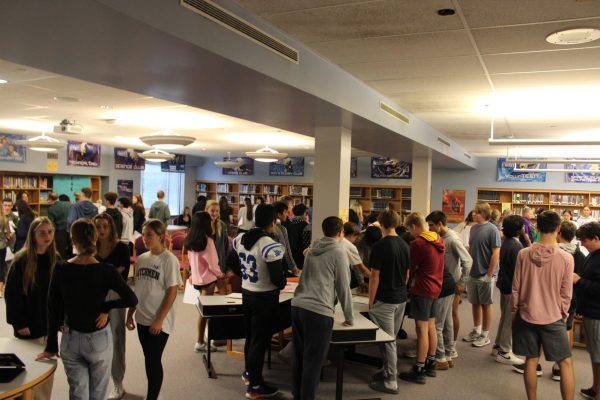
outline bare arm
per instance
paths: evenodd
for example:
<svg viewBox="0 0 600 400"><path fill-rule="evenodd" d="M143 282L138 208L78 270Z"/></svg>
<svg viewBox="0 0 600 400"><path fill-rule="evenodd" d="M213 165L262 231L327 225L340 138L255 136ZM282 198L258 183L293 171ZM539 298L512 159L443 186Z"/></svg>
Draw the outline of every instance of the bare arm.
<svg viewBox="0 0 600 400"><path fill-rule="evenodd" d="M174 302L177 296L178 285L175 285L168 288L158 313L155 319L152 323L149 329L150 333L156 335L160 333L162 329L162 325L164 320L168 314L171 309Z"/></svg>
<svg viewBox="0 0 600 400"><path fill-rule="evenodd" d="M497 247L492 250L492 254L488 267L487 276L491 278L492 277L497 266L499 261L499 258L500 248Z"/></svg>
<svg viewBox="0 0 600 400"><path fill-rule="evenodd" d="M372 269L370 274L369 285L369 307L372 307L375 301L375 296L378 289L379 283L380 274L380 270L376 269Z"/></svg>

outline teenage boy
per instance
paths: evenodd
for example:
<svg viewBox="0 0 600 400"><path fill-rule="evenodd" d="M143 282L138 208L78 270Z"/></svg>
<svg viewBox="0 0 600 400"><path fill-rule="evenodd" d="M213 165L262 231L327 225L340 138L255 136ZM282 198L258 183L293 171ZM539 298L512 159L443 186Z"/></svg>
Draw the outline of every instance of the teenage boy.
<svg viewBox="0 0 600 400"><path fill-rule="evenodd" d="M77 220L81 218L87 218L91 219L98 214L98 210L91 201L92 197L92 190L88 187L81 188L81 192L77 201L75 204L71 205L69 213L67 220L67 231L71 232L70 231L71 225Z"/></svg>
<svg viewBox="0 0 600 400"><path fill-rule="evenodd" d="M353 322L352 298L349 285L350 281L350 271L348 267L347 254L339 244L343 240L342 219L332 216L325 219L322 224L323 237L312 244L306 256L302 275L292 301L292 318L294 355L293 362L293 397L297 400L314 400L319 382L322 366L328 352L334 320L335 298L339 299L345 318L344 325L350 326Z"/></svg>
<svg viewBox="0 0 600 400"><path fill-rule="evenodd" d="M512 316L510 304L511 300L513 279L518 253L524 248L519 239L524 227L524 220L521 216L515 215L508 215L502 222L502 226L504 237L500 250L500 267L496 285L501 293L500 298L500 303L501 315L498 327L495 343L493 347L492 355L496 354L496 362L511 365L519 365L523 363L523 360L515 356L512 351Z"/></svg>
<svg viewBox="0 0 600 400"><path fill-rule="evenodd" d="M583 320L587 347L591 360L593 376L593 387L586 389L581 389L580 393L586 398L591 399L598 399L600 392L600 224L597 222L589 222L578 228L576 234L577 238L581 243L589 252L584 264L581 275L575 274L572 281L575 283L575 288L577 307L577 312L583 316Z"/></svg>
<svg viewBox="0 0 600 400"><path fill-rule="evenodd" d="M274 323L278 314L279 302L279 291L285 287L286 281L284 274L282 259L285 251L283 246L272 238L276 222L275 210L272 205L262 204L257 207L254 218L255 228L239 235L233 240L233 250L228 257L227 265L242 278L242 297L246 340L244 349L245 361L245 370L242 375L242 380L247 386L246 397L252 399L271 397L277 393L278 389L265 384L262 373L265 354L272 336L275 330Z"/></svg>
<svg viewBox="0 0 600 400"><path fill-rule="evenodd" d="M395 339L402 324L407 297L406 281L409 264L409 246L396 233L396 228L399 223L399 216L394 210L385 210L379 215L378 219L382 229L382 239L375 243L371 251L369 264L371 268L369 284L369 315L371 320L381 329ZM398 393L396 341L379 345L383 363L383 369L374 375L369 385L372 389L382 392L394 394Z"/></svg>
<svg viewBox="0 0 600 400"><path fill-rule="evenodd" d="M170 212L169 206L165 203L164 199L165 195L164 191L160 190L157 193L157 200L151 205L148 216L151 220L152 218L161 220L165 226L167 226L171 217Z"/></svg>
<svg viewBox="0 0 600 400"><path fill-rule="evenodd" d="M487 202L477 202L473 210L473 219L476 224L472 226L469 238L469 249L473 262L467 287L468 300L472 305L474 328L463 340L471 343L476 347L482 347L490 344L489 331L493 318L493 298L494 276L498 267L501 239L498 229L489 222L491 214L491 208Z"/></svg>
<svg viewBox="0 0 600 400"><path fill-rule="evenodd" d="M353 288L358 287L364 291L368 290L368 286L365 286L364 277L369 277L370 273L369 269L364 265L356 245L354 244L360 235L360 232L356 223L350 222L346 222L343 226L343 232L344 234L340 244L346 253L348 260L348 264L351 270L351 278L350 287Z"/></svg>
<svg viewBox="0 0 600 400"><path fill-rule="evenodd" d="M436 364L436 369L445 369L453 365L453 359L457 358L458 354L455 348L454 329L454 322L452 317L455 297L460 295L464 290L465 283L468 279L472 263L472 259L458 234L452 230L448 228L446 215L442 211L436 210L429 214L426 219L430 231L437 233L443 239L445 248L444 261L444 274L448 273L452 276L455 289L454 296L448 297L441 294L436 305L436 326L438 345L437 343ZM443 282L443 288L448 286L447 282Z"/></svg>
<svg viewBox="0 0 600 400"><path fill-rule="evenodd" d="M121 239L123 230L123 217L118 208L117 210L116 204L118 197L117 193L113 192L105 192L104 196L106 203L106 210L105 212L111 216L115 224L118 239Z"/></svg>
<svg viewBox="0 0 600 400"><path fill-rule="evenodd" d="M415 238L410 245L410 277L412 284L410 291L411 295L411 312L415 321L417 337L417 355L416 364L408 371L400 373L399 377L404 380L425 385L425 376L435 377L435 359L437 348L437 338L434 303L441 293L444 270L444 258L445 248L444 243L438 234L427 230L427 226L424 216L418 212L413 212L406 218L405 225L410 233Z"/></svg>
<svg viewBox="0 0 600 400"><path fill-rule="evenodd" d="M518 253L512 288L512 309L515 314L512 327L514 352L526 356L524 375L526 393L529 400L537 399L537 380L536 371L540 355L540 349L543 348L546 360L558 362L561 372L560 390L563 399L574 399L574 378L570 347L565 324L572 296L574 262L572 256L559 248L556 241L561 220L559 215L552 211L545 211L537 216L537 228L540 233L540 241L527 248L523 249Z"/></svg>
<svg viewBox="0 0 600 400"><path fill-rule="evenodd" d="M286 228L285 224L288 218L287 211L287 204L279 201L272 204L276 211L277 219L275 234L275 240L284 246L285 250L283 261L284 263L284 269L290 276L297 276L300 272L292 256L289 233Z"/></svg>

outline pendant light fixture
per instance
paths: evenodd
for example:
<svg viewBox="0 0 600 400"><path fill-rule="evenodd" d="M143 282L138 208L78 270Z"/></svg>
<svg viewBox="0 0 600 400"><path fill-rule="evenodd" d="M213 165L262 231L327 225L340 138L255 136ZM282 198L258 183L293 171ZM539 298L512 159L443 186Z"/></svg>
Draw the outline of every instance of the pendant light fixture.
<svg viewBox="0 0 600 400"><path fill-rule="evenodd" d="M189 145L195 142L195 138L190 136L181 136L170 130L162 131L156 134L140 137L140 140L147 145L152 147L170 150L184 147Z"/></svg>
<svg viewBox="0 0 600 400"><path fill-rule="evenodd" d="M159 149L154 149L145 151L139 155L143 159L150 162L162 162L171 160L175 158L175 155Z"/></svg>
<svg viewBox="0 0 600 400"><path fill-rule="evenodd" d="M25 147L31 150L42 152L53 152L66 146L66 144L54 138L45 135L44 131L41 136L37 136L29 139L23 140L16 140L14 144Z"/></svg>
<svg viewBox="0 0 600 400"><path fill-rule="evenodd" d="M220 161L215 161L214 164L221 167L226 168L237 168L244 164L244 161L240 158L235 159L231 160L231 152L227 152L228 156L226 160Z"/></svg>
<svg viewBox="0 0 600 400"><path fill-rule="evenodd" d="M266 146L254 152L246 152L245 155L259 162L275 162L284 159L289 155L286 153L281 153Z"/></svg>

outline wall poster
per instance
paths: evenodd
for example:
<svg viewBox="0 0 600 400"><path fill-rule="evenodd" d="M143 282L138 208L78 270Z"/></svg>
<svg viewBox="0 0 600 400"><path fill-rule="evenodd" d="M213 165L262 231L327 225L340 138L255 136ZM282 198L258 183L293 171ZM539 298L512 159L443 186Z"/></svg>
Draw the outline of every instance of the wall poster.
<svg viewBox="0 0 600 400"><path fill-rule="evenodd" d="M412 175L412 163L391 158L385 157L371 157L371 178L398 179L411 179Z"/></svg>
<svg viewBox="0 0 600 400"><path fill-rule="evenodd" d="M67 148L67 165L73 166L100 167L100 156L101 146L98 144L94 144L85 142L73 141L69 140Z"/></svg>
<svg viewBox="0 0 600 400"><path fill-rule="evenodd" d="M126 148L120 148L114 147L114 164L115 169L136 170L145 170L145 160L139 156L143 152L142 150L138 150Z"/></svg>
<svg viewBox="0 0 600 400"><path fill-rule="evenodd" d="M279 161L269 163L269 176L304 176L304 157L287 157Z"/></svg>
<svg viewBox="0 0 600 400"><path fill-rule="evenodd" d="M26 148L22 146L16 145L15 142L19 140L25 140L25 135L5 134L1 133L0 136L0 161L4 161L20 163L25 163L26 159Z"/></svg>
<svg viewBox="0 0 600 400"><path fill-rule="evenodd" d="M161 171L166 172L185 173L185 155L176 155L174 159L167 161L161 163Z"/></svg>
<svg viewBox="0 0 600 400"><path fill-rule="evenodd" d="M243 164L238 167L232 168L222 168L222 175L254 175L254 159L247 157L240 157L235 160L242 160ZM223 160L227 162L227 157L224 157Z"/></svg>
<svg viewBox="0 0 600 400"><path fill-rule="evenodd" d="M443 189L442 200L442 210L446 215L448 223L458 223L462 222L465 218L465 196L466 198L465 190Z"/></svg>
<svg viewBox="0 0 600 400"><path fill-rule="evenodd" d="M118 197L125 197L132 198L133 196L133 180L123 180L119 179L117 182L117 189Z"/></svg>
<svg viewBox="0 0 600 400"><path fill-rule="evenodd" d="M566 164L564 169L588 170L591 172L568 172L565 174L566 182L571 183L600 183L600 164Z"/></svg>
<svg viewBox="0 0 600 400"><path fill-rule="evenodd" d="M514 172L516 163L512 162L507 162L507 158L497 158L497 182L546 182L546 172ZM545 169L547 165L546 163L519 163L517 167L532 169ZM543 159L539 160L543 162Z"/></svg>

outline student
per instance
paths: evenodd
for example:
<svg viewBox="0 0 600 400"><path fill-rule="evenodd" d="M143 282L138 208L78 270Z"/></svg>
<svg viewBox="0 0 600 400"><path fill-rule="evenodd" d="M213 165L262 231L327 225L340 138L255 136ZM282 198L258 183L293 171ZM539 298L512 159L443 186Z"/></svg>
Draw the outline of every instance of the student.
<svg viewBox="0 0 600 400"><path fill-rule="evenodd" d="M69 232L73 223L77 220L81 218L88 218L90 219L96 216L99 212L98 208L90 201L92 197L92 191L89 187L85 187L81 189L81 193L77 192L75 193L76 203L71 206L67 220L67 229ZM79 196L76 194L79 193Z"/></svg>
<svg viewBox="0 0 600 400"><path fill-rule="evenodd" d="M501 241L500 234L497 228L489 222L491 211L489 204L485 202L478 202L473 211L473 217L476 224L472 227L469 242L469 249L473 262L467 287L468 299L472 306L474 329L462 339L476 347L483 347L490 343L489 332L493 318L493 299L494 277L498 266Z"/></svg>
<svg viewBox="0 0 600 400"><path fill-rule="evenodd" d="M371 251L373 246L377 241L381 239L382 233L380 227L372 225L368 227L363 231L358 239L355 244L359 252L359 254L364 264L368 267Z"/></svg>
<svg viewBox="0 0 600 400"><path fill-rule="evenodd" d="M121 213L117 208L116 205L118 197L117 193L113 192L105 192L104 196L106 203L106 213L112 217L115 224L117 234L117 238L120 239L122 235L123 229L123 217Z"/></svg>
<svg viewBox="0 0 600 400"><path fill-rule="evenodd" d="M182 214L174 221L175 225L190 227L191 221L190 208L185 206L183 214Z"/></svg>
<svg viewBox="0 0 600 400"><path fill-rule="evenodd" d="M227 199L225 196L221 196L219 200L220 218L221 220L227 224L233 224L233 220L234 218L233 213L233 209L229 204Z"/></svg>
<svg viewBox="0 0 600 400"><path fill-rule="evenodd" d="M149 212L148 217L151 219L157 219L161 221L165 226L167 226L171 217L169 206L165 203L164 199L165 193L160 189L157 193L157 199L152 205Z"/></svg>
<svg viewBox="0 0 600 400"><path fill-rule="evenodd" d="M227 264L237 274L242 277L242 296L246 339L244 352L245 358L245 370L242 375L242 380L247 386L246 398L256 399L274 396L278 392L277 388L267 385L264 380L262 372L266 349L275 330L274 323L274 316L278 314L279 302L279 291L285 287L286 283L282 262L284 247L271 238L276 222L275 210L272 205L261 204L256 208L255 221L256 227L245 233L241 233L233 241L233 250L230 254Z"/></svg>
<svg viewBox="0 0 600 400"><path fill-rule="evenodd" d="M573 275L574 265L573 257L558 247L556 239L560 224L560 216L554 211L545 211L537 216L537 226L540 233L540 242L522 250L518 253L512 288L512 311L516 313L512 324L513 346L515 353L526 356L524 378L526 393L529 400L537 398L537 380L536 373L541 349L543 349L546 360L558 362L561 371L560 390L563 399L574 399L574 379L570 348L565 324L571 299L574 279Z"/></svg>
<svg viewBox="0 0 600 400"><path fill-rule="evenodd" d="M451 275L454 285L447 282L446 274L441 288L444 295L450 286L455 286L455 295L450 299L440 294L440 300L436 306L436 326L438 342L436 357L436 369L445 369L453 365L453 360L458 357L455 345L457 328L454 324L459 322L457 309L460 301L460 297L464 290L465 283L468 279L472 263L472 259L457 233L447 227L446 215L438 210L429 214L426 218L430 231L437 233L443 239L445 247L444 260L444 271ZM447 302L451 302L449 310Z"/></svg>
<svg viewBox="0 0 600 400"><path fill-rule="evenodd" d="M203 195L199 195L196 202L192 208L192 210L191 214L193 215L197 212L201 211L205 211L207 201L207 197Z"/></svg>
<svg viewBox="0 0 600 400"><path fill-rule="evenodd" d="M288 232L284 224L288 220L287 209L287 205L282 202L277 202L273 204L277 217L277 221L275 233L275 240L285 247L284 259L283 259L285 271L291 276L297 276L300 272L292 256Z"/></svg>
<svg viewBox="0 0 600 400"><path fill-rule="evenodd" d="M515 356L512 350L512 319L510 303L511 301L513 278L518 254L523 248L519 238L524 226L524 220L521 216L515 215L510 215L503 220L502 226L504 237L500 250L498 279L496 285L500 292L500 303L501 315L495 342L492 351L492 355L496 355L496 362L511 365L519 365L523 363L523 360Z"/></svg>
<svg viewBox="0 0 600 400"><path fill-rule="evenodd" d="M295 242L291 242L292 254L296 264L301 270L304 262L304 250L310 246L310 234L309 225L307 219L308 209L306 205L299 203L292 208L294 216L291 221L293 227Z"/></svg>
<svg viewBox="0 0 600 400"><path fill-rule="evenodd" d="M63 195L58 196L56 192L51 192L48 196L49 201L51 204L48 208L48 216L54 225L55 229L55 239L58 252L63 259L67 259L71 251L72 247L70 243L69 236L67 229L67 220L70 209L70 203L67 196Z"/></svg>
<svg viewBox="0 0 600 400"><path fill-rule="evenodd" d="M520 238L522 244L524 248L530 246L535 242L534 237L535 230L535 226L531 220L533 214L532 210L528 207L524 207L522 211L522 216L524 220L524 228Z"/></svg>
<svg viewBox="0 0 600 400"><path fill-rule="evenodd" d="M357 248L354 243L360 235L360 232L357 225L352 222L346 222L343 226L344 235L340 243L341 247L345 250L348 260L348 264L351 270L350 274L351 276L351 282L350 284L351 288L359 287L366 289L362 291L368 291L368 286L365 286L364 277L370 277L370 271L363 263Z"/></svg>
<svg viewBox="0 0 600 400"><path fill-rule="evenodd" d="M131 200L127 197L120 197L117 203L118 209L121 214L123 223L123 228L120 240L123 243L128 247L131 255L133 254L134 230L134 225L133 212Z"/></svg>
<svg viewBox="0 0 600 400"><path fill-rule="evenodd" d="M237 218L238 220L238 232L242 233L247 232L252 229L253 225L254 213L252 204L250 196L244 199L244 206L239 209Z"/></svg>
<svg viewBox="0 0 600 400"><path fill-rule="evenodd" d="M164 247L164 238L167 230L161 220L151 219L144 223L142 233L144 244L149 251L139 256L135 282L135 291L140 301L137 306L128 310L126 326L128 330L134 330L136 326L133 319L134 314L137 325L138 337L144 353L147 382L147 400L156 400L159 395L163 380L162 354L174 327L175 311L173 304L177 296L177 289L182 283L181 276L179 270L180 266L176 257Z"/></svg>
<svg viewBox="0 0 600 400"><path fill-rule="evenodd" d="M413 212L407 218L405 224L409 231L415 238L410 245L410 277L412 284L410 290L411 296L411 312L416 324L417 338L417 356L416 363L410 371L400 373L399 377L404 380L421 384L425 384L425 376L435 377L435 357L437 349L437 338L434 303L441 293L443 281L445 244L436 232L427 231L425 219L421 213Z"/></svg>
<svg viewBox="0 0 600 400"><path fill-rule="evenodd" d="M29 340L40 345L44 344L47 334L47 294L51 276L58 257L54 240L54 228L50 220L44 217L34 219L31 225L23 248L16 254L7 278L6 297L6 309L7 321L13 328L15 337L25 340ZM46 400L51 398L53 382L53 376L47 382L34 389L33 398Z"/></svg>
<svg viewBox="0 0 600 400"><path fill-rule="evenodd" d="M35 218L34 212L31 208L28 203L21 199L16 201L15 206L17 210L19 218L16 226L15 233L15 238L14 253L18 252L24 245L26 239L28 235L29 228L32 222Z"/></svg>
<svg viewBox="0 0 600 400"><path fill-rule="evenodd" d="M465 220L457 225L454 229L455 232L459 234L464 245L468 251L469 247L469 243L470 233L472 227L475 223L473 219L473 211L470 211L467 216Z"/></svg>
<svg viewBox="0 0 600 400"><path fill-rule="evenodd" d="M133 211L134 227L134 232L138 232L140 235L142 230L142 226L145 220L146 212L144 207L143 200L140 194L134 194L132 198Z"/></svg>
<svg viewBox="0 0 600 400"><path fill-rule="evenodd" d="M0 298L2 298L4 293L4 287L5 279L7 272L7 264L6 262L7 248L12 235L10 225L10 219L4 214L4 209L0 209Z"/></svg>
<svg viewBox="0 0 600 400"><path fill-rule="evenodd" d="M218 294L223 295L227 294L229 278L232 273L226 266L227 256L229 254L230 246L227 224L220 219L220 210L218 202L215 200L208 200L206 204L206 212L208 212L211 218L212 232L211 237L214 241L218 256L219 264L224 275L217 281Z"/></svg>
<svg viewBox="0 0 600 400"><path fill-rule="evenodd" d="M292 300L292 318L294 354L293 363L293 397L297 400L314 400L319 382L322 366L327 355L331 338L336 297L339 300L345 317L344 326L351 326L353 322L352 298L349 285L350 279L347 254L338 244L343 240L342 220L337 217L327 217L322 224L322 231L325 236L312 244L306 256L302 276Z"/></svg>
<svg viewBox="0 0 600 400"><path fill-rule="evenodd" d="M576 221L578 228L584 225L585 224L592 222L598 222L597 218L595 218L591 215L591 211L589 207L588 206L584 206L581 211L581 215Z"/></svg>
<svg viewBox="0 0 600 400"><path fill-rule="evenodd" d="M96 258L99 262L110 264L114 266L125 282L127 282L130 268L130 256L128 246L118 239L115 223L111 216L106 212L95 216L94 221L98 234ZM125 371L125 345L126 341L125 320L125 308L113 308L109 313L110 326L113 339L113 356L111 370L111 375L113 383L113 389L108 398L111 400L116 399L121 399L125 393L123 386L123 382ZM117 292L109 291L108 300L114 300L118 298Z"/></svg>
<svg viewBox="0 0 600 400"><path fill-rule="evenodd" d="M108 326L109 313L111 309L132 306L138 302L135 295L112 265L98 262L95 256L98 233L93 222L87 219L79 219L72 224L70 234L78 255L67 261L58 261L51 279L48 296L48 338L44 352L39 355L37 359L47 359L58 355L58 331L62 326L61 356L69 384L69 398L76 399L105 400L110 376L110 364L113 354L113 346L106 346L113 341L111 330ZM119 295L119 299L106 300L109 290L113 290Z"/></svg>
<svg viewBox="0 0 600 400"><path fill-rule="evenodd" d="M188 256L191 274L190 281L193 285L195 289L200 291L202 295L213 295L216 285L218 279L222 279L226 276L221 271L216 248L214 240L212 238L212 222L210 214L204 211L195 213L192 217L190 230L185 239L185 246L188 251ZM194 351L198 352L207 350L207 343L205 342L204 335L207 323L206 319L199 315L197 324L198 330L197 340L194 347ZM216 347L212 346L210 351L217 351Z"/></svg>
<svg viewBox="0 0 600 400"><path fill-rule="evenodd" d="M383 238L373 245L369 265L371 269L369 284L369 315L372 321L381 329L395 339L402 324L407 297L406 281L409 264L409 249L407 244L397 236L395 229L399 222L399 215L390 209L379 214L379 222L382 227ZM369 385L374 390L393 394L398 393L397 376L397 362L396 345L395 341L379 345L383 363L383 369L374 375Z"/></svg>
<svg viewBox="0 0 600 400"><path fill-rule="evenodd" d="M579 390L582 396L589 399L597 399L600 392L600 224L597 222L590 222L578 228L576 234L577 238L581 243L589 252L584 264L582 273L573 275L573 281L575 285L575 289L577 306L577 312L582 315L588 352L590 356L593 376L593 383L592 387Z"/></svg>

